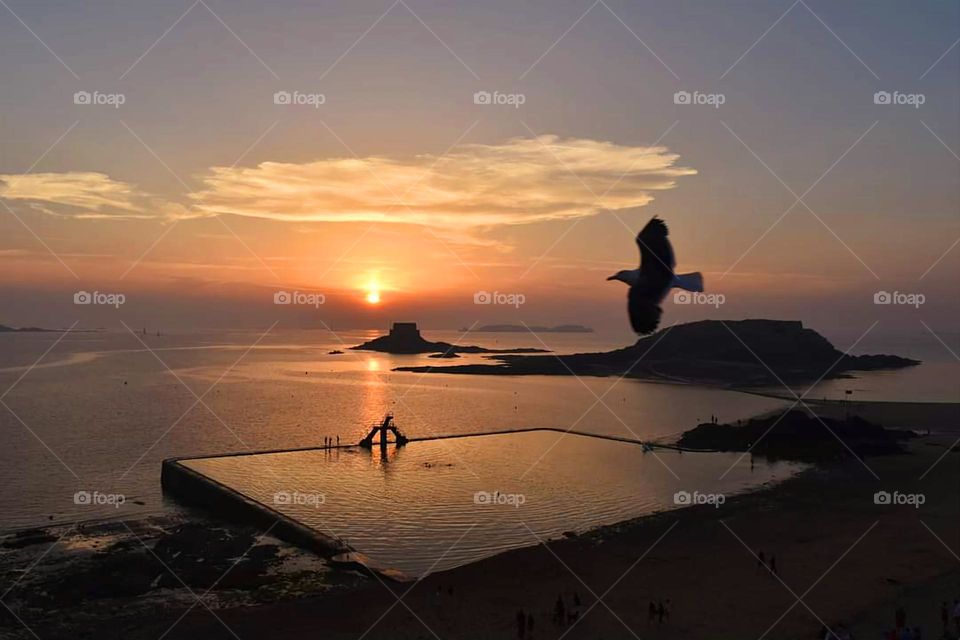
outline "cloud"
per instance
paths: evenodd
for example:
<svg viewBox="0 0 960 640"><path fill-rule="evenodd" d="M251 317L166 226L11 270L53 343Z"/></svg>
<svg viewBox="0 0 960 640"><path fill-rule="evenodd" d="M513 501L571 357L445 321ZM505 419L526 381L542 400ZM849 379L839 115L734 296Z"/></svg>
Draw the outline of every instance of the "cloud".
<svg viewBox="0 0 960 640"><path fill-rule="evenodd" d="M604 209L623 209L647 205L653 198L653 192L673 188L677 178L697 173L693 169L676 166L679 156L662 147L628 146L587 139L565 139L545 134L536 138L515 138L496 145L466 144L443 156L421 155L402 160L378 156L362 158L333 158L304 163L263 162L255 167L215 167L202 179L203 187L191 197L196 215L234 215L297 222L368 222L422 224L446 230L532 223L593 215Z"/></svg>
<svg viewBox="0 0 960 640"><path fill-rule="evenodd" d="M477 236L475 229L535 223L594 215L604 209L618 210L648 205L656 191L672 189L678 177L696 174L694 169L677 166L679 156L663 147L627 146L601 141L544 135L534 138L513 138L499 144L464 144L441 156L426 154L397 159L378 155L364 158L332 158L303 163L264 162L254 167L212 167L202 176L200 189L184 196L186 205L145 194L134 186L97 172L42 173L0 176L0 198L27 202L30 206L52 215L82 218L158 218L169 220L220 215L233 215L291 222L352 222L413 224L433 227L437 235L456 243L507 249L503 244Z"/></svg>
<svg viewBox="0 0 960 640"><path fill-rule="evenodd" d="M114 180L105 174L93 172L67 172L63 173L40 173L16 175L0 174L0 197L11 200L24 200L51 214L90 218L111 217L151 217L150 213L142 210L137 202L144 197L137 189L127 183ZM50 210L48 206L55 206L56 210Z"/></svg>

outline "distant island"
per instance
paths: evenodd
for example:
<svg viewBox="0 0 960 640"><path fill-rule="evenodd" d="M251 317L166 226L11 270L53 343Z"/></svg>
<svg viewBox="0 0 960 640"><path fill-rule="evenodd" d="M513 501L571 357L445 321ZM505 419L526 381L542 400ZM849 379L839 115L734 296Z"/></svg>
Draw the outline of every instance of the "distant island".
<svg viewBox="0 0 960 640"><path fill-rule="evenodd" d="M700 321L666 328L639 340L629 347L607 352L543 356L500 355L492 358L497 364L472 364L441 367L398 367L397 371L500 375L625 375L630 377L737 386L779 385L779 381L794 383L841 376L846 372L894 369L917 365L918 361L891 355L845 355L817 332L803 327L802 322L758 319L735 321Z"/></svg>
<svg viewBox="0 0 960 640"><path fill-rule="evenodd" d="M434 353L444 354L448 357L454 357L459 353L491 353L498 354L549 353L548 350L531 348L501 349L490 349L478 346L462 345L456 345L444 342L432 342L424 339L421 335L415 322L396 322L392 327L388 335L379 337L359 345L350 348L354 350L362 350L375 351L396 354L411 354ZM430 370L431 366L424 369Z"/></svg>
<svg viewBox="0 0 960 640"><path fill-rule="evenodd" d="M16 328L4 325L0 325L0 332L63 332L69 330L63 329L58 330L54 329L49 329L37 327L26 327Z"/></svg>
<svg viewBox="0 0 960 640"><path fill-rule="evenodd" d="M461 332L488 332L553 333L594 333L593 329L586 326L573 324L565 325L558 325L553 327L533 325L496 324L494 325L484 325L474 329L462 328Z"/></svg>

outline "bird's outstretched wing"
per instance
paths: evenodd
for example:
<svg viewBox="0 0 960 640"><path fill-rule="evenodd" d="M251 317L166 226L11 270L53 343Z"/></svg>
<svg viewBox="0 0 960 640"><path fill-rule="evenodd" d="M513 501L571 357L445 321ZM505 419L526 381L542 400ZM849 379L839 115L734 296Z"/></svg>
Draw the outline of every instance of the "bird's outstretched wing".
<svg viewBox="0 0 960 640"><path fill-rule="evenodd" d="M663 281L664 285L672 282L675 260L671 244L668 238L668 226L660 219L654 216L638 234L636 240L641 256L640 270L643 277L652 283Z"/></svg>
<svg viewBox="0 0 960 640"><path fill-rule="evenodd" d="M637 334L644 335L651 333L658 327L662 314L662 308L658 305L659 299L652 299L641 290L633 286L628 293L628 312L632 328Z"/></svg>

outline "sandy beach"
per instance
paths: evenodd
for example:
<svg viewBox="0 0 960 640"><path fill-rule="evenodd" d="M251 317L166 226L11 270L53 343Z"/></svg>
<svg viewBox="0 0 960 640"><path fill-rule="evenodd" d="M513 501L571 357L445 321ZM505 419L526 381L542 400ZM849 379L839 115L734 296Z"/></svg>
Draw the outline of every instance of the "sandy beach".
<svg viewBox="0 0 960 640"><path fill-rule="evenodd" d="M600 529L585 535L520 549L410 583L392 583L373 577L353 587L279 603L217 608L213 594L200 604L188 611L184 600L164 602L109 621L84 621L83 631L65 618L38 617L28 623L42 637L99 637L109 630L130 638L299 638L320 633L327 638L518 638L516 620L518 609L533 617L532 638L816 638L824 625L855 628L858 637L872 638L893 625L896 606L906 607L908 624L922 624L925 637L939 637L939 603L960 597L960 499L960 467L952 433L913 439L908 454L851 460L842 465L810 470L778 486L731 499L720 507L702 506L667 512ZM551 620L558 595L571 607L575 594L581 603L577 624L556 624ZM875 492L923 496L921 506L875 504ZM670 600L671 615L663 623L648 618L648 603ZM776 555L776 577L754 555L762 550L767 560Z"/></svg>

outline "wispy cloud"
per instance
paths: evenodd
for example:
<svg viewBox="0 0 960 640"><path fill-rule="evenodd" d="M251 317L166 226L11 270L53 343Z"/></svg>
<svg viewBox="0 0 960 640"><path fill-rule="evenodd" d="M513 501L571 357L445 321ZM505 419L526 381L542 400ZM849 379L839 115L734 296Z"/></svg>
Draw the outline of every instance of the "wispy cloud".
<svg viewBox="0 0 960 640"><path fill-rule="evenodd" d="M111 216L130 217L149 217L153 214L141 210L136 202L144 196L128 183L114 180L105 174L94 172L68 172L63 173L38 173L18 175L0 174L0 197L10 200L19 200L40 206L52 214L94 218ZM46 209L52 205L55 209Z"/></svg>
<svg viewBox="0 0 960 640"><path fill-rule="evenodd" d="M407 223L450 229L523 224L593 215L603 209L624 209L649 204L655 191L673 188L678 177L695 174L693 169L676 166L678 156L663 147L634 147L587 139L561 139L551 134L533 138L515 138L496 145L466 144L443 156L420 155L405 159L379 157L326 159L302 164L265 162L251 168L215 167L203 180L204 187L192 196L196 212L211 215L227 214L287 221Z"/></svg>
<svg viewBox="0 0 960 640"><path fill-rule="evenodd" d="M677 166L678 155L661 146L628 146L602 141L544 135L534 138L513 138L499 144L464 144L441 156L427 154L401 158L378 156L323 159L305 163L264 162L254 167L212 167L201 179L201 188L187 196L187 207L142 193L135 186L96 172L44 173L0 176L0 198L23 201L50 214L80 218L182 218L232 215L291 222L354 222L428 225L456 242L493 246L500 243L478 238L475 229L591 216L604 209L618 210L648 205L656 191L671 189L679 177L695 174L693 169Z"/></svg>

